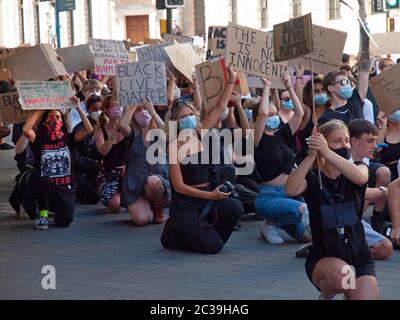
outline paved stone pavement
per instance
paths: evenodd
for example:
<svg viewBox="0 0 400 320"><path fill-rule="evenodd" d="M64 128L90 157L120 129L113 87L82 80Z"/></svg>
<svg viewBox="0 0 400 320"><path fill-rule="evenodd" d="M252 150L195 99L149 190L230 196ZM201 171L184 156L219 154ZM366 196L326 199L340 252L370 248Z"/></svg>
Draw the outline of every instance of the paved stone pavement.
<svg viewBox="0 0 400 320"><path fill-rule="evenodd" d="M74 223L67 229L59 229L53 226L46 231L34 231L32 221L17 219L8 203L8 197L13 186L13 179L16 174L12 151L0 151L0 299L220 299L317 299L318 293L305 276L304 259L293 257L298 244L270 245L259 237L259 221L250 219L242 221L242 230L234 233L222 252L216 255L204 255L169 251L162 248L159 239L163 226L158 224L140 228L132 224L126 212L118 215L110 214L99 205L94 206L78 205L76 210ZM389 261L377 262L377 272L383 297L387 299L400 299L399 251L396 251ZM44 265L53 265L56 269L56 290L43 290L41 284L43 275L41 272Z"/></svg>

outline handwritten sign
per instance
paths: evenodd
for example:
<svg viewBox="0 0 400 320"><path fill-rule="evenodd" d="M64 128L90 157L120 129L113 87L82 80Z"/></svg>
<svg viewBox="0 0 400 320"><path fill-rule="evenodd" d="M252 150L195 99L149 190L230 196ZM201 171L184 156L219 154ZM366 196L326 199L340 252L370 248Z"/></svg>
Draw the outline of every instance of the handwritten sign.
<svg viewBox="0 0 400 320"><path fill-rule="evenodd" d="M227 26L210 26L208 30L208 43L207 58L223 55L225 56L226 50Z"/></svg>
<svg viewBox="0 0 400 320"><path fill-rule="evenodd" d="M19 101L23 110L52 109L68 109L75 106L71 100L73 93L70 82L66 81L17 81L16 86L19 96Z"/></svg>
<svg viewBox="0 0 400 320"><path fill-rule="evenodd" d="M272 88L283 88L281 81L282 75L288 70L288 66L287 62L275 62L275 58L273 44L273 32L265 32L229 23L228 28L228 36L226 62L227 65L233 64L236 70L237 71L252 75L268 78L272 83Z"/></svg>
<svg viewBox="0 0 400 320"><path fill-rule="evenodd" d="M94 55L91 48L88 44L84 44L86 45L81 45L62 48L56 50L57 54L63 58L63 62L66 69L69 73L77 72L78 71L91 70L95 68L94 59Z"/></svg>
<svg viewBox="0 0 400 320"><path fill-rule="evenodd" d="M179 43L190 43L192 44L194 39L191 37L185 36L181 36L173 35L165 33L164 35L163 33L163 39L168 42L175 41Z"/></svg>
<svg viewBox="0 0 400 320"><path fill-rule="evenodd" d="M174 44L173 42L164 42L166 43L156 45L146 46L141 47L136 49L136 52L138 59L139 62L146 62L155 61L164 62L167 64L171 64L171 61L165 51L165 47L170 46Z"/></svg>
<svg viewBox="0 0 400 320"><path fill-rule="evenodd" d="M346 43L347 33L333 29L323 27L316 25L312 25L313 43L313 49L312 53L314 72L324 74L334 71L339 69L342 54ZM290 61L288 65L297 67L300 63L304 66L306 70L311 70L310 63L310 55L302 57Z"/></svg>
<svg viewBox="0 0 400 320"><path fill-rule="evenodd" d="M400 32L390 32L388 33L383 33L371 34L371 35L375 42L379 45L380 49L379 49L374 45L372 41L370 43L370 50L373 55L377 55L398 54L400 53Z"/></svg>
<svg viewBox="0 0 400 320"><path fill-rule="evenodd" d="M116 78L118 101L120 105L124 107L142 103L145 98L149 98L155 105L167 105L167 93L166 70L164 62L137 62L135 63L121 64L116 66Z"/></svg>
<svg viewBox="0 0 400 320"><path fill-rule="evenodd" d="M195 64L193 60L195 58L191 55L188 55L188 48L184 48L179 44L172 45L174 46L165 47L165 50L171 61L174 67L184 75L188 80L192 82L192 76L195 71Z"/></svg>
<svg viewBox="0 0 400 320"><path fill-rule="evenodd" d="M15 48L0 48L0 69L2 69L6 68L5 61L4 63L5 58L6 58L11 55L21 51L22 49L19 47Z"/></svg>
<svg viewBox="0 0 400 320"><path fill-rule="evenodd" d="M0 95L0 117L2 122L10 124L14 123L18 123L22 122L26 120L27 116L31 114L31 111L26 111L22 110L21 106L18 99L19 99L17 92L13 92Z"/></svg>
<svg viewBox="0 0 400 320"><path fill-rule="evenodd" d="M275 61L285 61L308 54L312 52L312 46L311 25L312 27L311 13L273 26L274 47Z"/></svg>
<svg viewBox="0 0 400 320"><path fill-rule="evenodd" d="M227 77L228 77L225 65L225 62L223 58L215 58L199 64L195 66L198 81L205 106L208 111L215 106L218 100L222 94L224 89L227 82Z"/></svg>
<svg viewBox="0 0 400 320"><path fill-rule="evenodd" d="M68 74L62 62L57 59L57 53L51 45L47 44L40 44L33 47L22 48L19 52L8 56L5 60L6 68L12 73L12 79L24 81L33 81L37 80L44 81L58 76Z"/></svg>
<svg viewBox="0 0 400 320"><path fill-rule="evenodd" d="M129 59L127 50L123 41L111 40L94 39L90 39L89 43L91 47L94 54L95 69L95 73L102 75L110 76L114 76L116 74L115 65L120 64L128 63Z"/></svg>
<svg viewBox="0 0 400 320"><path fill-rule="evenodd" d="M400 63L392 67L386 71L375 77L369 82L370 87L379 107L379 109L389 115L399 109L400 105Z"/></svg>

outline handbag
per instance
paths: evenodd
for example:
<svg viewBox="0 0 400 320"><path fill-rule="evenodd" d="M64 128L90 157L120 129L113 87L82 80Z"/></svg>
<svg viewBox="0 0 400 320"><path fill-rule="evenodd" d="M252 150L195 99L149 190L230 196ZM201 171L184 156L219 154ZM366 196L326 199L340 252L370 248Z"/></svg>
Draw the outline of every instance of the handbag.
<svg viewBox="0 0 400 320"><path fill-rule="evenodd" d="M353 238L357 232L353 229L357 224L359 220L356 212L355 203L351 201L347 201L343 195L346 183L344 183L338 193L329 194L327 190L323 188L322 191L330 204L321 205L320 210L321 223L324 237L324 245L327 255L340 258L349 258L356 255L353 244Z"/></svg>

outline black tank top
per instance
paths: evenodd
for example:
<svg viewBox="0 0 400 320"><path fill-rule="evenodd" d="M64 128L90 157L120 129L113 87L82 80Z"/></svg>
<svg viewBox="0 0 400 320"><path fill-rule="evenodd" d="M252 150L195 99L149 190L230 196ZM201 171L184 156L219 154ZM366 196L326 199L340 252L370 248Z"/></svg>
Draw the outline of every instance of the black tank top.
<svg viewBox="0 0 400 320"><path fill-rule="evenodd" d="M203 151L191 155L186 157L185 161L192 160L188 163L184 164L181 163L180 166L183 180L186 185L198 185L203 184L209 182L209 169L210 165L208 163L202 164L201 162L203 154L207 154ZM195 159L198 163L193 163Z"/></svg>
<svg viewBox="0 0 400 320"><path fill-rule="evenodd" d="M382 148L381 155L381 160L383 164L386 164L391 162L398 161L400 157L400 143L392 144L387 142L385 137L385 143L389 146L387 147Z"/></svg>
<svg viewBox="0 0 400 320"><path fill-rule="evenodd" d="M128 140L126 137L117 144L114 144L111 149L107 155L103 156L103 166L106 172L111 172L113 169L126 165L127 161ZM106 130L103 125L101 128L104 136L104 140L108 140L108 135Z"/></svg>

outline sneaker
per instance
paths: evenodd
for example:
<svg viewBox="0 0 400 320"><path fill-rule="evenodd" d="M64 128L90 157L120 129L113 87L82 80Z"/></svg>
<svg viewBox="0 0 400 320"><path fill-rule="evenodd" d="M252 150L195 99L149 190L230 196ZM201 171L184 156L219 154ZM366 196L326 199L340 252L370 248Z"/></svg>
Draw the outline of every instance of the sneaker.
<svg viewBox="0 0 400 320"><path fill-rule="evenodd" d="M289 233L285 230L281 228L276 228L278 229L278 233L280 237L285 241L283 242L299 242L296 239L289 235Z"/></svg>
<svg viewBox="0 0 400 320"><path fill-rule="evenodd" d="M241 229L241 224L239 223L237 223L234 228L233 231L240 231Z"/></svg>
<svg viewBox="0 0 400 320"><path fill-rule="evenodd" d="M386 230L390 227L389 223L387 223L384 219L383 215L373 215L371 218L371 225L374 231L375 231L383 235L385 235Z"/></svg>
<svg viewBox="0 0 400 320"><path fill-rule="evenodd" d="M164 221L163 209L160 207L156 207L152 209L153 213L153 224L162 224Z"/></svg>
<svg viewBox="0 0 400 320"><path fill-rule="evenodd" d="M284 243L284 239L279 235L278 228L273 225L268 224L264 222L264 223L261 224L260 233L261 237L266 239L269 243L274 244L280 244Z"/></svg>
<svg viewBox="0 0 400 320"><path fill-rule="evenodd" d="M39 230L47 230L48 228L48 219L45 217L41 217L36 220L36 229Z"/></svg>
<svg viewBox="0 0 400 320"><path fill-rule="evenodd" d="M2 143L4 144L0 144L0 150L9 150L14 149L14 147L7 143Z"/></svg>
<svg viewBox="0 0 400 320"><path fill-rule="evenodd" d="M296 252L295 255L297 257L308 257L310 253L310 248L312 245L312 241L301 246L300 247Z"/></svg>

